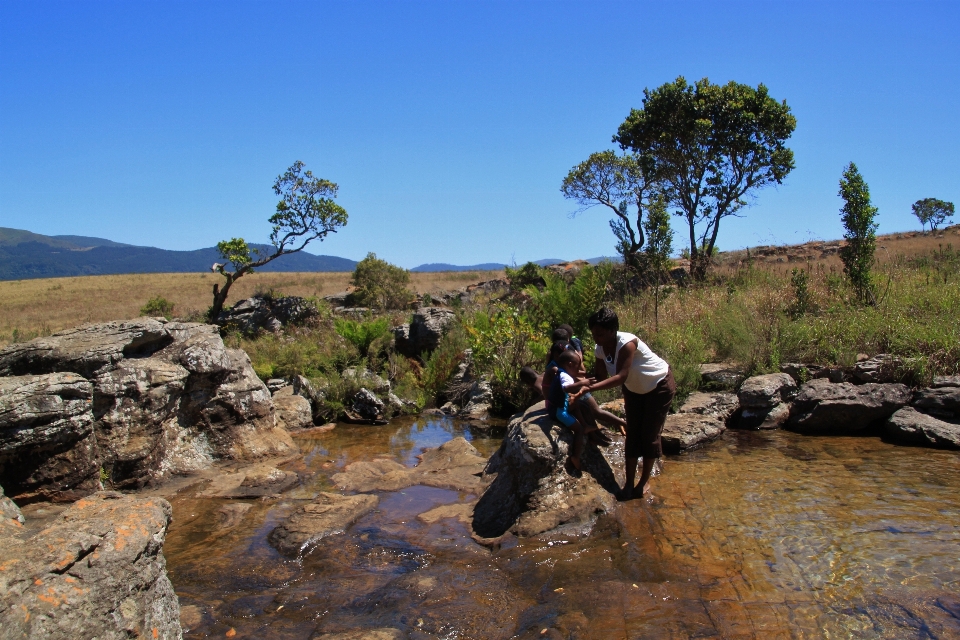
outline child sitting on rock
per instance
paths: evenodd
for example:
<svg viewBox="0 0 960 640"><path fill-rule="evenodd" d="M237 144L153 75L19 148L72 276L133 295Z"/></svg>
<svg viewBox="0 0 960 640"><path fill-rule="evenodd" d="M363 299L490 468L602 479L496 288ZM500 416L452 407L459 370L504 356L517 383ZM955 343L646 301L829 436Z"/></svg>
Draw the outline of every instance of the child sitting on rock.
<svg viewBox="0 0 960 640"><path fill-rule="evenodd" d="M577 471L581 470L580 456L582 452L587 431L583 421L574 416L571 412L570 394L589 384L589 380L581 377L579 381L574 378L579 375L580 360L574 350L564 350L557 357L555 361L559 369L552 382L548 400L550 404L550 415L559 422L573 431L574 436L568 460L570 465ZM592 431L598 430L594 424Z"/></svg>

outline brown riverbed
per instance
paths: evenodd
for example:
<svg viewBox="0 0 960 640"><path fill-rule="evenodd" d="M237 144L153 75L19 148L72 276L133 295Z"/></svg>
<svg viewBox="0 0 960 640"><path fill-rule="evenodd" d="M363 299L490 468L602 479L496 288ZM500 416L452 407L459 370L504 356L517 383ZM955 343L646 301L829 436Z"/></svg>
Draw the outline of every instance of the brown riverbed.
<svg viewBox="0 0 960 640"><path fill-rule="evenodd" d="M476 496L423 486L381 494L379 507L340 534L328 536L298 559L282 557L265 540L275 524L319 490L336 490L328 478L351 462L386 455L412 466L421 451L462 434L486 456L497 449L503 430L488 435L455 421L433 418L405 419L380 427L342 425L321 437L298 440L305 457L287 467L303 474L303 482L279 499L254 500L238 526L223 530L218 510L231 501L196 498L200 485L171 496L175 518L165 546L169 574L181 601L186 638L223 637L233 629L237 638L309 638L318 633L394 627L410 638L960 638L960 454L894 446L875 438L813 438L785 432L730 432L703 450L666 459L663 477L656 480L653 498L618 504L617 512L601 517L584 539L563 534L508 542L494 552L473 542L466 525L454 517L429 522L418 516L439 505L467 503Z"/></svg>

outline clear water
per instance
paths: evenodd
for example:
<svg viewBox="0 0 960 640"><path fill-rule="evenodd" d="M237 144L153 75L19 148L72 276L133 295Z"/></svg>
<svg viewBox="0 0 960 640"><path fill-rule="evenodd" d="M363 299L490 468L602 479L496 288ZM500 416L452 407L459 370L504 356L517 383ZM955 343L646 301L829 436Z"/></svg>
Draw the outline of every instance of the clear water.
<svg viewBox="0 0 960 640"><path fill-rule="evenodd" d="M382 494L378 509L357 521L346 533L326 538L302 558L283 558L265 540L281 518L321 490L335 490L329 477L351 462L386 455L412 467L421 451L462 434L486 456L495 452L504 431L486 434L451 420L402 419L382 427L341 425L326 435L298 441L305 456L291 467L306 478L281 500L254 501L240 525L224 532L218 525L217 509L228 501L195 498L197 487L172 497L175 518L165 546L169 574L183 606L186 638L221 637L232 630L237 638L309 638L318 633L391 627L411 638L960 638L960 453L893 446L874 438L813 438L785 432L728 432L721 441L685 456L667 458L652 498L622 503L583 540L557 536L519 540L493 552L472 542L465 524L451 518L428 524L416 516L436 506L472 500L477 496L422 486Z"/></svg>

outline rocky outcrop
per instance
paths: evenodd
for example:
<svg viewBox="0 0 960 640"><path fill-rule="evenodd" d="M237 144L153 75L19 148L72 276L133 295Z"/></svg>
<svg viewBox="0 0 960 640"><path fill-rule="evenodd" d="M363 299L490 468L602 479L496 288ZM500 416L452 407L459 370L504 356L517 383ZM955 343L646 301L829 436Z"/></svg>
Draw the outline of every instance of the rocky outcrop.
<svg viewBox="0 0 960 640"><path fill-rule="evenodd" d="M0 527L0 633L5 638L73 639L78 638L181 638L178 599L167 576L162 548L171 517L171 505L159 498L134 498L111 492L102 492L77 501L51 524L31 537L23 539Z"/></svg>
<svg viewBox="0 0 960 640"><path fill-rule="evenodd" d="M333 493L321 492L314 501L301 507L269 534L268 541L281 553L295 555L306 551L309 546L326 536L344 532L347 527L362 516L375 508L379 500L375 495L361 494L347 496Z"/></svg>
<svg viewBox="0 0 960 640"><path fill-rule="evenodd" d="M273 395L273 402L277 415L277 420L287 429L292 431L313 426L313 413L310 401L304 397L293 393L292 387L288 386L281 389L281 391Z"/></svg>
<svg viewBox="0 0 960 640"><path fill-rule="evenodd" d="M703 445L721 436L726 429L725 423L716 417L694 413L678 413L667 416L661 436L661 442L664 453L671 454L680 454Z"/></svg>
<svg viewBox="0 0 960 640"><path fill-rule="evenodd" d="M702 386L708 389L721 390L727 390L734 389L745 377L742 371L735 366L724 363L707 363L700 365L700 371Z"/></svg>
<svg viewBox="0 0 960 640"><path fill-rule="evenodd" d="M885 383L896 382L901 379L900 370L903 364L901 358L888 354L879 354L870 358L857 362L853 369L852 374L857 381L865 383Z"/></svg>
<svg viewBox="0 0 960 640"><path fill-rule="evenodd" d="M481 456L477 450L462 437L457 437L436 448L427 450L420 457L420 463L411 469L391 459L375 459L371 461L359 461L347 465L343 471L334 475L332 479L337 486L343 490L360 492L400 490L410 486L422 485L468 492L479 492L492 477L480 478L488 461Z"/></svg>
<svg viewBox="0 0 960 640"><path fill-rule="evenodd" d="M923 413L912 407L904 407L895 412L888 420L885 426L887 435L893 440L907 444L921 445L941 448L960 449L960 422L948 422Z"/></svg>
<svg viewBox="0 0 960 640"><path fill-rule="evenodd" d="M454 311L440 307L422 307L415 312L411 323L402 325L393 329L396 350L404 355L411 357L416 357L423 353L436 349L442 336L450 322L454 319L455 315Z"/></svg>
<svg viewBox="0 0 960 640"><path fill-rule="evenodd" d="M445 414L457 415L465 419L486 420L491 412L494 398L492 388L486 376L476 374L473 365L471 349L466 349L463 354L463 359L458 366L458 370L452 377L446 388L446 396L451 400L441 408Z"/></svg>
<svg viewBox="0 0 960 640"><path fill-rule="evenodd" d="M596 515L612 508L615 503L614 495L619 489L610 463L604 455L614 456L613 465L622 465L622 459L617 459L619 447L611 447L604 453L588 444L581 459L583 474L572 475L564 469L573 435L552 421L541 402L512 417L502 445L491 458L484 472L484 479L496 476L478 501L474 511L473 530L480 538L496 538L508 532L523 536L537 535L568 523L590 523Z"/></svg>
<svg viewBox="0 0 960 640"><path fill-rule="evenodd" d="M226 349L215 326L146 318L133 321L88 325L0 350L0 368L8 377L0 378L0 483L18 500L50 499L70 501L100 488L101 472L115 488L135 488L177 473L204 468L217 458L244 459L289 452L295 447L283 427L278 427L269 391L256 375L244 351Z"/></svg>
<svg viewBox="0 0 960 640"><path fill-rule="evenodd" d="M826 379L816 379L802 385L792 405L788 424L790 428L807 433L836 434L856 432L887 418L910 401L912 393L904 384L880 384L870 383L859 385L848 383L833 383Z"/></svg>
<svg viewBox="0 0 960 640"><path fill-rule="evenodd" d="M99 456L91 406L94 385L76 373L52 373L40 375L25 375L0 378L0 484L22 504L38 500L70 501L101 489Z"/></svg>
<svg viewBox="0 0 960 640"><path fill-rule="evenodd" d="M231 308L222 312L217 319L217 325L234 328L247 335L251 335L261 331L276 332L282 330L284 326L302 324L319 314L316 305L302 297L292 296L277 297L266 295L258 295L238 302Z"/></svg>
<svg viewBox="0 0 960 640"><path fill-rule="evenodd" d="M739 400L736 394L719 392L715 393L695 392L689 396L680 408L678 413L693 413L713 417L725 423L736 413L740 406ZM622 415L622 408L618 415Z"/></svg>

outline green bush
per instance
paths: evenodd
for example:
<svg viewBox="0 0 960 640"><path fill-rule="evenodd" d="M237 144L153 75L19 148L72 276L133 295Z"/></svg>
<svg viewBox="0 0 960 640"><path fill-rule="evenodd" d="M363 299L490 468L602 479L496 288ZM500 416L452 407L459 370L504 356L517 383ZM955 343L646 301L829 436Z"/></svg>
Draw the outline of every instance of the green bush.
<svg viewBox="0 0 960 640"><path fill-rule="evenodd" d="M351 282L356 288L352 295L355 301L361 305L376 309L398 309L405 308L414 298L413 294L406 288L410 280L410 275L408 271L378 258L371 252L362 260L358 263L352 276Z"/></svg>
<svg viewBox="0 0 960 640"><path fill-rule="evenodd" d="M548 332L561 324L570 324L578 336L589 335L587 319L602 306L607 294L607 285L611 278L613 269L609 263L601 263L601 265L584 267L572 284L568 284L561 276L545 271L544 278L546 285L542 290L529 285L524 291L530 297L529 312L533 324L546 326Z"/></svg>
<svg viewBox="0 0 960 640"><path fill-rule="evenodd" d="M701 381L700 366L706 359L707 347L701 327L694 322L678 324L663 324L660 329L650 341L649 346L669 363L677 385L677 392L673 402L673 409L678 409L690 394L698 389Z"/></svg>
<svg viewBox="0 0 960 640"><path fill-rule="evenodd" d="M158 295L148 301L140 310L140 315L153 317L162 316L169 320L171 320L175 304Z"/></svg>
<svg viewBox="0 0 960 640"><path fill-rule="evenodd" d="M363 321L357 321L345 318L338 318L334 320L334 326L337 334L344 338L354 345L362 356L367 356L371 345L375 341L383 337L389 333L389 319L385 317Z"/></svg>
<svg viewBox="0 0 960 640"><path fill-rule="evenodd" d="M505 271L506 277L510 284L511 291L520 291L530 286L543 286L545 270L534 262L528 262L518 268L505 267Z"/></svg>
<svg viewBox="0 0 960 640"><path fill-rule="evenodd" d="M444 393L449 381L463 360L463 352L470 345L463 325L459 322L452 322L442 336L436 349L429 354L422 368L420 376L420 396L417 401L418 406L426 406L432 403L441 403L446 400Z"/></svg>

